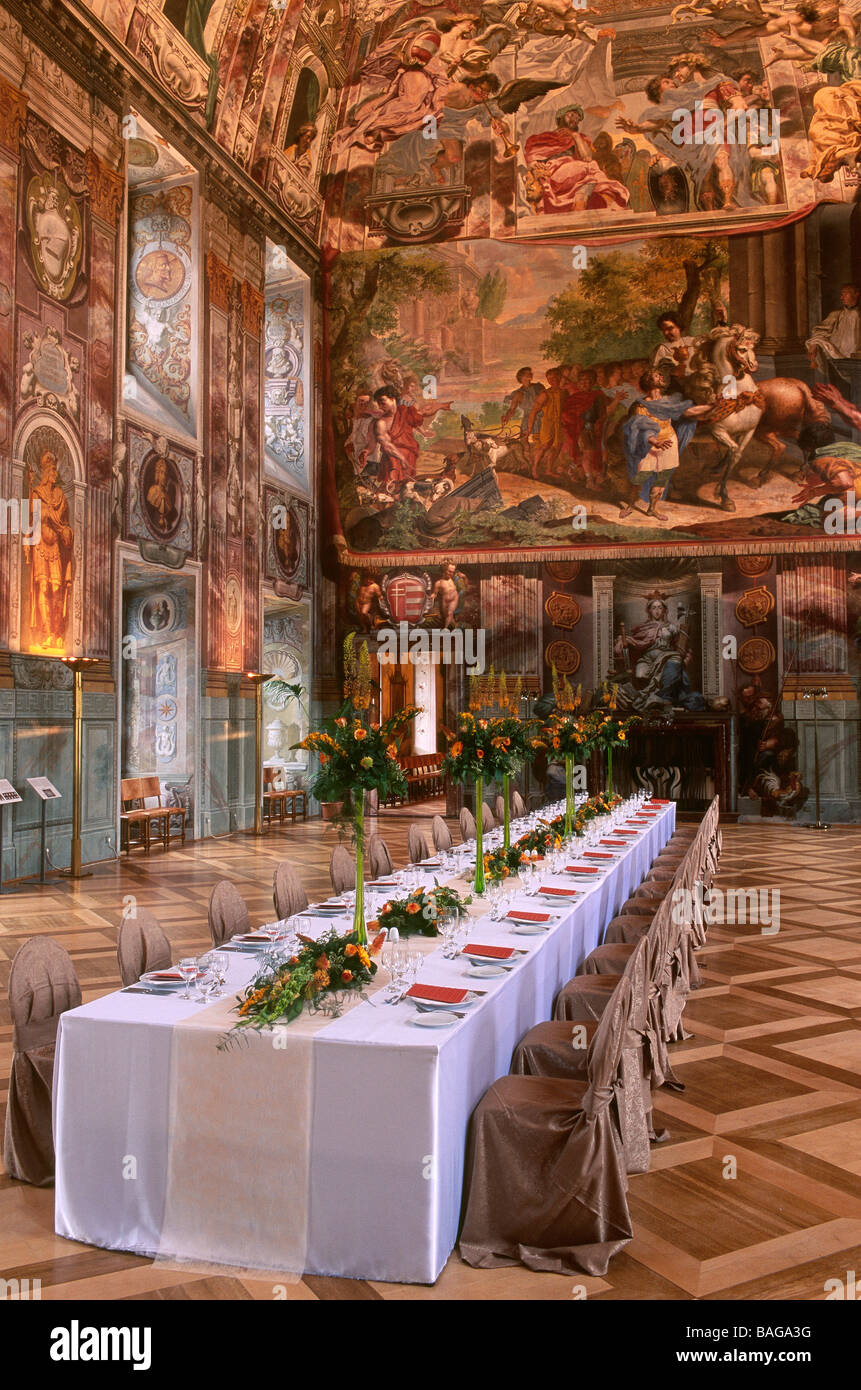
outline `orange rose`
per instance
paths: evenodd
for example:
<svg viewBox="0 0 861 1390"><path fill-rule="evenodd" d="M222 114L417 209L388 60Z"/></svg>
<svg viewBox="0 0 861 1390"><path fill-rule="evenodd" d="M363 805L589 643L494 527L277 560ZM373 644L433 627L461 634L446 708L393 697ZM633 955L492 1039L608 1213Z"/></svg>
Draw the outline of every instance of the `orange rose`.
<svg viewBox="0 0 861 1390"><path fill-rule="evenodd" d="M480 749L476 751L476 758L483 759L484 755L484 751Z"/></svg>
<svg viewBox="0 0 861 1390"><path fill-rule="evenodd" d="M339 727L346 727L347 721L344 717L339 717L335 719L335 724Z"/></svg>
<svg viewBox="0 0 861 1390"><path fill-rule="evenodd" d="M411 902L407 904L406 909L407 914L414 915L420 911L420 904L416 902Z"/></svg>
<svg viewBox="0 0 861 1390"><path fill-rule="evenodd" d="M463 750L463 745L461 741L456 741L451 748L451 753L453 757L459 757Z"/></svg>
<svg viewBox="0 0 861 1390"><path fill-rule="evenodd" d="M392 910L392 904L387 902L381 909L381 915L388 915Z"/></svg>
<svg viewBox="0 0 861 1390"><path fill-rule="evenodd" d="M358 952L358 947L352 943L348 943L345 947L345 956L355 956Z"/></svg>
<svg viewBox="0 0 861 1390"><path fill-rule="evenodd" d="M320 754L320 760L321 766L326 765L329 759L327 754Z"/></svg>
<svg viewBox="0 0 861 1390"><path fill-rule="evenodd" d="M342 970L342 979L345 983L349 983L353 978L353 973L349 970Z"/></svg>
<svg viewBox="0 0 861 1390"><path fill-rule="evenodd" d="M364 740L367 736L367 732L363 727L359 727L354 730L354 739L358 741Z"/></svg>

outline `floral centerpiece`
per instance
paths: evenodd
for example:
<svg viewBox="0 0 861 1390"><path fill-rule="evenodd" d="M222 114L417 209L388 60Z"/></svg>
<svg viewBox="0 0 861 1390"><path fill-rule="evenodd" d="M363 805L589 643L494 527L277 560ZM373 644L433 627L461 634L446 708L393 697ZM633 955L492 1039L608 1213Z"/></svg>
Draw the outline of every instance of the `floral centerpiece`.
<svg viewBox="0 0 861 1390"><path fill-rule="evenodd" d="M420 888L404 899L389 901L382 907L378 921L370 924L371 928L382 927L389 929L397 928L400 936L416 933L431 937L438 934L439 925L449 917L465 917L467 907L472 901L472 895L464 897L455 889L439 885L435 879L435 887L431 889Z"/></svg>
<svg viewBox="0 0 861 1390"><path fill-rule="evenodd" d="M406 795L406 776L398 761L398 748L393 736L420 713L420 706L408 706L381 723L369 722L371 686L367 645L363 643L357 658L354 648L354 634L350 634L344 643L345 701L338 716L325 722L322 728L311 732L296 747L313 751L319 755L320 768L312 787L313 794L321 801L343 801L345 815L351 819L354 829L356 849L356 898L353 927L359 942L365 945L367 937L364 915L363 865L364 831L364 794L375 790L382 800L396 793Z"/></svg>
<svg viewBox="0 0 861 1390"><path fill-rule="evenodd" d="M567 677L560 677L554 664L552 668L553 688L556 710L550 717L542 733L545 745L553 754L563 760L565 769L566 802L564 833L567 837L573 832L574 812L574 772L575 762L582 762L588 755L594 745L593 731L588 720L578 713L581 703L581 686L574 692Z"/></svg>
<svg viewBox="0 0 861 1390"><path fill-rule="evenodd" d="M451 741L443 763L443 773L460 783L475 782L476 860L474 890L478 895L484 891L483 829L482 814L484 784L493 780L509 765L510 740L497 730L498 720L477 717L470 710L459 714L457 733Z"/></svg>
<svg viewBox="0 0 861 1390"><path fill-rule="evenodd" d="M609 796L613 797L613 748L626 746L628 731L641 721L636 714L621 719L616 712L618 687L614 685L609 691L605 686L603 691L589 717L592 733L593 745L607 751L607 791Z"/></svg>
<svg viewBox="0 0 861 1390"><path fill-rule="evenodd" d="M314 942L304 939L298 955L274 957L237 998L238 1023L219 1041L218 1050L224 1050L240 1039L243 1032L251 1029L257 1031L297 1019L307 1005L313 1011L323 1010L339 1013L337 996L347 992L359 992L372 981L377 971L377 965L372 959L372 949L358 939L355 930L340 935L334 928Z"/></svg>
<svg viewBox="0 0 861 1390"><path fill-rule="evenodd" d="M506 849L510 849L510 778L527 762L532 761L542 744L534 739L533 734L540 721L536 719L521 719L518 713L522 696L522 678L518 676L514 685L510 687L504 671L496 677L491 666L489 674L471 676L469 707L473 713L493 705L506 712L488 718L493 727L496 751L497 777L501 776L503 805L503 842Z"/></svg>
<svg viewBox="0 0 861 1390"><path fill-rule="evenodd" d="M504 881L517 871L524 857L524 851L519 847L519 843L506 849L504 845L484 856L484 869L486 881L497 883Z"/></svg>

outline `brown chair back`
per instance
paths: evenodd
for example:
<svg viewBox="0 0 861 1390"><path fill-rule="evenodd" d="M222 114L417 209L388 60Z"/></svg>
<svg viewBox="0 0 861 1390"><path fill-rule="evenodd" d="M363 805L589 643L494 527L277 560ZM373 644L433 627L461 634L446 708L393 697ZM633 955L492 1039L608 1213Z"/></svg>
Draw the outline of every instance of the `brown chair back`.
<svg viewBox="0 0 861 1390"><path fill-rule="evenodd" d="M170 967L172 957L170 942L153 914L145 909L137 909L135 916L123 917L119 927L117 951L119 970L123 986L134 984L144 972Z"/></svg>
<svg viewBox="0 0 861 1390"><path fill-rule="evenodd" d="M308 906L308 897L294 869L286 863L281 863L276 866L273 879L273 899L277 919L282 920L305 910Z"/></svg>
<svg viewBox="0 0 861 1390"><path fill-rule="evenodd" d="M13 1052L4 1135L3 1161L10 1176L37 1186L50 1186L54 1175L54 1156L52 1126L52 1092L55 1046L60 1014L81 1004L81 990L71 958L62 946L49 937L38 937L25 942L16 954L10 970L8 993L13 1030Z"/></svg>
<svg viewBox="0 0 861 1390"><path fill-rule="evenodd" d="M330 861L330 874L333 890L336 895L355 889L356 885L356 866L353 858L344 846L338 845L333 849Z"/></svg>
<svg viewBox="0 0 861 1390"><path fill-rule="evenodd" d="M427 848L423 831L418 824L414 823L408 827L408 854L410 863L418 863L427 858Z"/></svg>
<svg viewBox="0 0 861 1390"><path fill-rule="evenodd" d="M217 948L236 935L249 932L249 916L247 907L233 882L222 880L213 888L209 904L209 925L213 945Z"/></svg>
<svg viewBox="0 0 861 1390"><path fill-rule="evenodd" d="M436 852L443 852L452 848L452 840L450 831L444 819L438 815L434 815L432 822L432 832L434 845Z"/></svg>

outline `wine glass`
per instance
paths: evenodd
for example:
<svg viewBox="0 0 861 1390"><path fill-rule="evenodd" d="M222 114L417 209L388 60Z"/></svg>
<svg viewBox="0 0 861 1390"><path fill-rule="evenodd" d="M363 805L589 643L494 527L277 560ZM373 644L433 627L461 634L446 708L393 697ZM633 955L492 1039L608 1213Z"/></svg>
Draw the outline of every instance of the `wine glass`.
<svg viewBox="0 0 861 1390"><path fill-rule="evenodd" d="M221 997L229 967L229 956L224 951L214 951L211 953L212 961L212 967L217 976L218 989L215 997Z"/></svg>
<svg viewBox="0 0 861 1390"><path fill-rule="evenodd" d="M198 973L198 962L196 958L188 957L181 960L177 968L181 977L185 982L185 990L181 997L186 1000L191 1000L190 986L191 981L195 979Z"/></svg>

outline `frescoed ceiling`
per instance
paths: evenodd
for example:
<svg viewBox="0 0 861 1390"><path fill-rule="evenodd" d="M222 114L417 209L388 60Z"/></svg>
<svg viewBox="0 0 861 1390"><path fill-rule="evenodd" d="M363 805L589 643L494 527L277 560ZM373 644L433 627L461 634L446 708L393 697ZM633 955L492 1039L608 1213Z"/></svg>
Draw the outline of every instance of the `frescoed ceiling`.
<svg viewBox="0 0 861 1390"><path fill-rule="evenodd" d="M795 220L820 202L855 200L861 149L861 52L857 0L693 0L675 5L598 0L583 8L570 0L469 0L394 4L373 0L90 0L89 11L129 50L192 120L202 126L308 238L344 251L463 238L597 240L665 233L762 230Z"/></svg>

